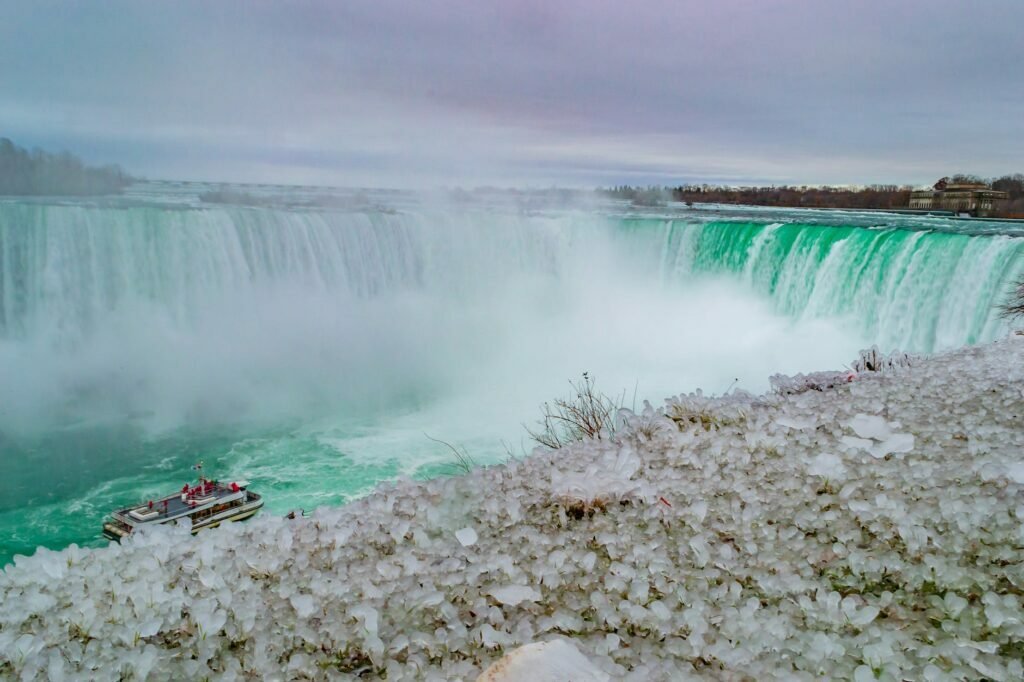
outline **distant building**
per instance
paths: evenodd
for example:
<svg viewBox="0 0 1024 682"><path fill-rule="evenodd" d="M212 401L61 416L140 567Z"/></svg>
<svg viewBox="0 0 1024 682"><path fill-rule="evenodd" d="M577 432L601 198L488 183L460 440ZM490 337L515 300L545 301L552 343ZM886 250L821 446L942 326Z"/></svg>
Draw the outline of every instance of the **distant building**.
<svg viewBox="0 0 1024 682"><path fill-rule="evenodd" d="M920 210L950 211L959 214L967 214L977 217L991 216L998 202L1009 199L1008 193L991 189L988 185L981 183L951 183L944 179L937 182L933 189L912 191L908 208Z"/></svg>

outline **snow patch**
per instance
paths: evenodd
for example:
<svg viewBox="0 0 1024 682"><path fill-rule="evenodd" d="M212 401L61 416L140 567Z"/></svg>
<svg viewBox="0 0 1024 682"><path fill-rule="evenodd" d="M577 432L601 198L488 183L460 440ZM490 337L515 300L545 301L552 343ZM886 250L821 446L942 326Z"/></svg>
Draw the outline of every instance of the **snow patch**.
<svg viewBox="0 0 1024 682"><path fill-rule="evenodd" d="M514 650L488 668L478 679L478 682L608 682L610 676L592 664L570 641L559 639L554 641L529 644Z"/></svg>

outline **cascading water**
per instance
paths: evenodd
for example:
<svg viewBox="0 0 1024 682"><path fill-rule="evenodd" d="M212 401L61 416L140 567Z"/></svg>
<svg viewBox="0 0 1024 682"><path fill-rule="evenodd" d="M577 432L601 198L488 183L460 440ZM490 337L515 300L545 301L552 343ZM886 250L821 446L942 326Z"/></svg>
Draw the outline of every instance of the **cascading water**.
<svg viewBox="0 0 1024 682"><path fill-rule="evenodd" d="M995 308L1022 270L1023 239L999 234L979 236L921 229L926 223L867 230L856 216L834 215L829 225L804 213L622 215L596 210L533 212L478 206L361 211L185 206L138 202L111 206L0 201L0 539L0 559L45 544L91 541L102 515L116 504L175 488L197 458L222 477L246 475L265 491L271 512L346 500L389 476L442 474L449 455L425 434L463 445L482 463L524 446L521 424L533 420L540 402L566 392L567 380L589 370L608 393L656 400L684 389L725 390L737 376L745 388L765 389L768 374L840 367L866 344L922 352L993 339L1007 331Z"/></svg>
<svg viewBox="0 0 1024 682"><path fill-rule="evenodd" d="M1000 319L998 307L1005 299L1009 284L1020 274L1023 239L1005 236L972 237L968 235L895 229L867 230L857 227L737 223L711 223L702 227L692 266L695 271L732 273L761 293L770 295L778 311L790 316L813 319L845 315L854 318L863 334L884 348L926 352L994 339L1006 331L1005 321Z"/></svg>

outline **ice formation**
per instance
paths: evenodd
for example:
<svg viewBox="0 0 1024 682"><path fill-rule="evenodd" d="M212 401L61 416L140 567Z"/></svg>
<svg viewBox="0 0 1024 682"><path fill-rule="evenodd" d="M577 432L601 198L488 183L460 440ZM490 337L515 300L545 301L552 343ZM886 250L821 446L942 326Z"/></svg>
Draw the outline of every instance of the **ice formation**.
<svg viewBox="0 0 1024 682"><path fill-rule="evenodd" d="M462 476L421 482L401 480L343 508L320 508L310 517L287 519L268 516L191 536L185 527L157 529L103 549L38 550L33 557L19 557L0 574L0 678L31 679L305 679L474 680L489 666L520 646L570 640L582 659L614 680L718 679L1011 680L1024 678L1024 456L1024 338L1011 339L925 358L891 372L870 372L814 390L712 399L695 393L624 417L615 438L584 442ZM599 499L585 514L569 513L574 505Z"/></svg>
<svg viewBox="0 0 1024 682"><path fill-rule="evenodd" d="M800 374L789 376L776 374L769 377L770 384L775 392L784 395L792 395L809 391L820 391L829 390L845 383L849 383L855 379L857 375L852 371L824 371L807 374Z"/></svg>
<svg viewBox="0 0 1024 682"><path fill-rule="evenodd" d="M880 352L877 346L862 351L852 365L852 370L857 373L868 372L878 372L887 373L913 366L920 358L906 353L894 352L887 356Z"/></svg>

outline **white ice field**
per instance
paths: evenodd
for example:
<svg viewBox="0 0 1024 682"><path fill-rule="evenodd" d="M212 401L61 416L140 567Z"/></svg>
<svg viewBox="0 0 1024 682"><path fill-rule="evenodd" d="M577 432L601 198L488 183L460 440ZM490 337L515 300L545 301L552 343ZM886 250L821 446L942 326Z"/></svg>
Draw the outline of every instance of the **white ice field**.
<svg viewBox="0 0 1024 682"><path fill-rule="evenodd" d="M612 679L653 680L717 679L1014 680L1024 677L1024 336L949 352L817 390L712 399L690 394L631 415L614 436L427 483L400 481L354 503L292 520L268 515L191 537L184 527L154 532L100 550L39 551L31 558L20 557L0 575L0 677L16 679L305 679L472 680L504 653L524 644L565 638Z"/></svg>

